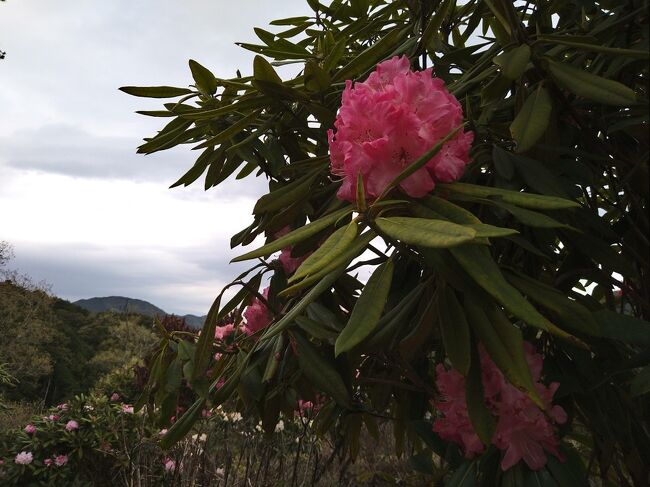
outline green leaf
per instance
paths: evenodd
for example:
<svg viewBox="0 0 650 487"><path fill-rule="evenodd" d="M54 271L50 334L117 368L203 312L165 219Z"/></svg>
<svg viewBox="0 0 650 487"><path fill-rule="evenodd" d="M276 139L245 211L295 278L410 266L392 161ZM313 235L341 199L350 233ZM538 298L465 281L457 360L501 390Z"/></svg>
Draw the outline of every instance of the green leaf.
<svg viewBox="0 0 650 487"><path fill-rule="evenodd" d="M451 475L448 484L444 484L449 487L476 487L477 465L477 460L466 461L458 467L458 469Z"/></svg>
<svg viewBox="0 0 650 487"><path fill-rule="evenodd" d="M627 56L640 59L648 59L650 56L650 52L647 50L642 50L618 48L583 42L578 42L570 38L573 36L549 36L541 35L536 38L537 41L563 45L586 51L596 52L615 55L616 56ZM595 42L599 42L596 38Z"/></svg>
<svg viewBox="0 0 650 487"><path fill-rule="evenodd" d="M454 368L459 371L462 375L466 376L469 372L471 359L471 345L469 327L464 313L452 289L447 287L440 290L438 310L440 315L439 324L445 350Z"/></svg>
<svg viewBox="0 0 650 487"><path fill-rule="evenodd" d="M257 55L254 59L254 76L255 81L259 81L282 85L282 80L273 67L264 57Z"/></svg>
<svg viewBox="0 0 650 487"><path fill-rule="evenodd" d="M334 82L350 79L362 73L367 69L374 65L385 55L387 51L399 41L410 29L405 29L401 30L395 29L390 29L388 33L365 50L360 53L334 75L333 80Z"/></svg>
<svg viewBox="0 0 650 487"><path fill-rule="evenodd" d="M504 209L510 213L524 225L537 228L573 228L568 225L562 223L544 214L504 203L497 200L493 200L492 204Z"/></svg>
<svg viewBox="0 0 650 487"><path fill-rule="evenodd" d="M132 96L152 98L172 98L193 93L190 89L165 86L143 87L129 86L119 87L119 90Z"/></svg>
<svg viewBox="0 0 650 487"><path fill-rule="evenodd" d="M472 347L471 360L471 365L468 372L466 380L466 398L468 414L473 427L483 444L489 446L496 427L496 421L488 409L484 399L484 390L481 375L481 366L478 351L476 347Z"/></svg>
<svg viewBox="0 0 650 487"><path fill-rule="evenodd" d="M467 245L451 249L452 254L464 270L473 278L475 282L497 300L507 310L530 325L545 331L549 331L564 338L570 338L569 334L561 330L542 315L510 284L506 280L486 248L478 245Z"/></svg>
<svg viewBox="0 0 650 487"><path fill-rule="evenodd" d="M319 92L327 90L331 84L331 79L327 71L323 70L315 61L311 60L305 64L304 77L305 88L309 91L314 92Z"/></svg>
<svg viewBox="0 0 650 487"><path fill-rule="evenodd" d="M420 203L433 210L455 223L462 224L481 224L481 222L474 214L462 207L440 197L428 195L419 200Z"/></svg>
<svg viewBox="0 0 650 487"><path fill-rule="evenodd" d="M529 367L525 357L523 337L520 330L514 326L500 310L494 306L486 303L478 303L473 299L466 301L464 308L470 324L476 336L499 369L503 372L510 383L527 392L530 398L543 409L544 405L534 385Z"/></svg>
<svg viewBox="0 0 650 487"><path fill-rule="evenodd" d="M630 382L630 392L632 397L640 396L646 394L650 392L650 366L646 366L641 369L637 374Z"/></svg>
<svg viewBox="0 0 650 487"><path fill-rule="evenodd" d="M268 213L273 212L286 207L309 194L311 186L321 171L320 167L306 174L301 178L294 181L282 187L264 195L258 200L253 210L253 214Z"/></svg>
<svg viewBox="0 0 650 487"><path fill-rule="evenodd" d="M579 207L579 203L562 198L508 190L497 188L456 182L450 184L440 183L436 186L441 190L462 195L482 198L499 197L505 202L526 208L546 210L561 209L565 209Z"/></svg>
<svg viewBox="0 0 650 487"><path fill-rule="evenodd" d="M629 344L641 346L650 346L650 323L646 321L612 311L604 309L592 313L599 325L601 334L604 337L622 341Z"/></svg>
<svg viewBox="0 0 650 487"><path fill-rule="evenodd" d="M392 238L407 244L435 248L444 248L453 247L469 241L476 237L476 231L468 227L441 220L435 220L405 217L381 217L376 219L375 224L384 234Z"/></svg>
<svg viewBox="0 0 650 487"><path fill-rule="evenodd" d="M337 230L304 261L289 280L288 282L291 283L316 272L322 269L332 262L335 258L344 252L352 243L357 236L358 228L358 224L354 221Z"/></svg>
<svg viewBox="0 0 650 487"><path fill-rule="evenodd" d="M517 152L525 152L532 148L535 144L545 133L548 125L552 108L552 100L546 89L540 84L537 90L528 96L523 106L510 126L510 131L514 140L517 144L516 149Z"/></svg>
<svg viewBox="0 0 650 487"><path fill-rule="evenodd" d="M516 80L526 71L530 58L531 52L530 47L526 44L522 44L522 45L503 53L493 59L494 64L500 66L503 76L511 80Z"/></svg>
<svg viewBox="0 0 650 487"><path fill-rule="evenodd" d="M348 266L351 261L363 252L369 243L376 235L374 231L368 231L357 237L347 249L338 255L336 255L332 261L318 271L308 276L298 283L284 289L279 295L284 297L292 294L320 280L332 272L338 272L343 270Z"/></svg>
<svg viewBox="0 0 650 487"><path fill-rule="evenodd" d="M274 377L280 363L282 353L286 345L285 340L283 335L276 335L271 342L271 351L268 357L264 373L262 378L262 382L268 382Z"/></svg>
<svg viewBox="0 0 650 487"><path fill-rule="evenodd" d="M209 95L213 95L216 91L219 84L218 81L212 72L194 60L190 59L189 62L189 66L197 88L204 94Z"/></svg>
<svg viewBox="0 0 650 487"><path fill-rule="evenodd" d="M337 403L347 407L351 404L349 392L340 375L329 360L325 359L300 332L293 332L292 335L294 337L297 347L298 360L301 371L313 384L317 388L331 395Z"/></svg>
<svg viewBox="0 0 650 487"><path fill-rule="evenodd" d="M548 68L556 82L563 87L575 94L586 99L607 105L620 106L627 106L634 105L637 100L635 92L628 87L618 82L600 77L587 72L566 63L560 63L548 60Z"/></svg>
<svg viewBox="0 0 650 487"><path fill-rule="evenodd" d="M281 237L266 245L243 255L234 258L231 262L237 262L254 258L267 256L286 247L302 241L334 224L341 218L352 212L352 208L346 208L322 217Z"/></svg>
<svg viewBox="0 0 650 487"><path fill-rule="evenodd" d="M206 402L205 398L197 400L176 422L171 425L167 432L162 438L159 445L165 450L169 449L188 433L199 418Z"/></svg>
<svg viewBox="0 0 650 487"><path fill-rule="evenodd" d="M377 325L381 316L391 285L393 273L393 263L390 259L383 264L377 267L368 281L356 303L347 324L335 342L335 356L352 349L370 335Z"/></svg>
<svg viewBox="0 0 650 487"><path fill-rule="evenodd" d="M476 238L504 237L514 235L519 233L518 231L513 229L494 226L493 225L478 223L480 224L473 224L463 225L472 229L476 232Z"/></svg>
<svg viewBox="0 0 650 487"><path fill-rule="evenodd" d="M198 149L208 147L220 144L229 140L241 132L257 119L262 111L260 108L241 118L225 129L216 135L207 139L208 140L193 148Z"/></svg>
<svg viewBox="0 0 650 487"><path fill-rule="evenodd" d="M506 276L509 281L530 299L551 310L556 313L560 321L568 328L574 331L583 333L594 336L601 336L598 324L590 311L584 306L577 302L570 299L555 289L520 273L507 272Z"/></svg>

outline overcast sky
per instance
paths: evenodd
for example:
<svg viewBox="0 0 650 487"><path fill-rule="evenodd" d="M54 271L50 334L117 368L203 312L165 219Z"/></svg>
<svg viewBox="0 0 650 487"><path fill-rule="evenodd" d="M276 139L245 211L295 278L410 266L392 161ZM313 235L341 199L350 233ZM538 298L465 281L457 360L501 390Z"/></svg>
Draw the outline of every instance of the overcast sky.
<svg viewBox="0 0 650 487"><path fill-rule="evenodd" d="M218 0L115 0L108 2L81 0L9 0L0 4L0 48L8 53L0 63L0 238L13 244L16 257L12 265L36 280L48 281L55 295L72 300L97 296L120 295L147 300L169 312L204 314L221 287L235 276L239 268L227 264L237 252L229 251L229 237L250 223L253 203L266 187L264 179L248 179L204 192L200 183L186 188L166 189L194 163L195 154L186 148L147 156L134 154L142 138L161 128L160 121L133 114L134 110L159 108L161 101L130 97L116 90L122 85L167 85L186 86L192 82L187 63L190 57L210 68L218 77L233 77L236 69L250 73L253 54L234 45L234 41L254 41L253 26L265 27L274 18L308 14L305 0L241 0L237 2Z"/></svg>

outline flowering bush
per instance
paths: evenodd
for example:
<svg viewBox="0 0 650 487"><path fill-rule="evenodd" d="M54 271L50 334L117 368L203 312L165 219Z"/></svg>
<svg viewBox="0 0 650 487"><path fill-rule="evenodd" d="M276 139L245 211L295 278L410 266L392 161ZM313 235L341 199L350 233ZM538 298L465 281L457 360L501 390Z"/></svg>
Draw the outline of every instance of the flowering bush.
<svg viewBox="0 0 650 487"><path fill-rule="evenodd" d="M142 399L168 429L160 443L165 449L185 440L202 411L234 400L242 417L271 434L293 414L296 404L319 403L313 427L336 435L337 451L351 461L358 459L363 432L376 435L385 420L393 424L395 456L409 453L411 466L444 486L479 485L646 485L650 469L648 415L649 331L648 190L639 183L647 172L648 17L636 2L456 2L308 1L314 15L274 21L277 32L255 29L261 44L241 44L256 53L251 76L218 77L196 61L189 61L194 83L189 87L125 87L121 90L136 96L179 99L148 115L171 117L171 121L138 149L147 154L189 142L202 151L194 165L174 186L191 184L204 173L206 190L231 177L262 176L270 188L254 205L252 222L231 238L232 248L266 236L266 243L233 259L254 262L217 296L199 338L168 332L149 364L151 372ZM275 68L288 63L302 68L294 78L283 80ZM239 331L215 340L216 328L228 324ZM176 399L187 385L192 391L190 405Z"/></svg>

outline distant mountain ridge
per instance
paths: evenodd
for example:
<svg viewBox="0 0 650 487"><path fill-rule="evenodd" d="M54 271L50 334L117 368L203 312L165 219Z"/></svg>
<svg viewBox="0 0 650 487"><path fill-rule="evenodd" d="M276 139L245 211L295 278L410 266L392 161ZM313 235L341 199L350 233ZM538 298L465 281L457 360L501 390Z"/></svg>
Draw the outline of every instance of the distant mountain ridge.
<svg viewBox="0 0 650 487"><path fill-rule="evenodd" d="M106 297L95 297L87 299L81 299L72 303L91 312L99 313L104 312L129 313L135 313L153 317L158 316L165 316L169 314L160 308L146 301L138 299L120 296L110 296ZM188 314L180 317L185 319L188 326L195 328L201 328L205 320L205 316L199 316Z"/></svg>

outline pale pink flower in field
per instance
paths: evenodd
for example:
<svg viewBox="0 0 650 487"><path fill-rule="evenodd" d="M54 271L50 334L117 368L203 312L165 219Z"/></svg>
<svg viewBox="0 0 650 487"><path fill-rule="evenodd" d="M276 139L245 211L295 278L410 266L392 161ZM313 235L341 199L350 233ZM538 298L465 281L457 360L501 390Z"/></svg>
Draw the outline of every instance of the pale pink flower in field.
<svg viewBox="0 0 650 487"><path fill-rule="evenodd" d="M263 302L259 298L254 298L251 304L247 307L243 313L243 316L246 321L243 327L243 331L249 336L269 325L272 319L271 313ZM265 299L268 299L269 288L267 287L262 294Z"/></svg>
<svg viewBox="0 0 650 487"><path fill-rule="evenodd" d="M74 420L71 420L66 423L65 428L68 431L73 431L78 429L80 427L79 426L78 422Z"/></svg>
<svg viewBox="0 0 650 487"><path fill-rule="evenodd" d="M412 71L407 57L401 56L380 63L364 82L353 83L348 80L342 96L342 104L335 122L335 130L328 130L332 173L344 179L337 197L352 202L356 200L357 175L361 173L367 200L375 200L402 170L423 155L450 132L463 123L462 109L457 99L449 93L441 79L432 77L432 70ZM399 188L411 197L422 197L431 191L437 182L451 182L460 178L468 162L473 133L461 130L433 157L420 169L400 183Z"/></svg>
<svg viewBox="0 0 650 487"><path fill-rule="evenodd" d="M168 431L166 428L160 430L159 435L161 437L165 435Z"/></svg>
<svg viewBox="0 0 650 487"><path fill-rule="evenodd" d="M50 458L46 458L44 461L44 465L48 467L49 467L55 462Z"/></svg>
<svg viewBox="0 0 650 487"><path fill-rule="evenodd" d="M56 466L63 466L67 464L68 462L68 456L66 455L58 455L54 457L54 462Z"/></svg>
<svg viewBox="0 0 650 487"><path fill-rule="evenodd" d="M59 415L51 414L46 418L52 421L57 421L61 418L60 417Z"/></svg>
<svg viewBox="0 0 650 487"><path fill-rule="evenodd" d="M115 402L120 400L120 395L116 392L114 392L110 397L110 401L111 401Z"/></svg>
<svg viewBox="0 0 650 487"><path fill-rule="evenodd" d="M134 413L134 409L133 406L127 404L123 404L121 410L122 408L122 412L128 414L132 414Z"/></svg>
<svg viewBox="0 0 650 487"><path fill-rule="evenodd" d="M29 434L33 434L37 431L36 427L32 424L27 424L24 429L25 432Z"/></svg>
<svg viewBox="0 0 650 487"><path fill-rule="evenodd" d="M16 455L14 462L17 464L22 465L26 465L32 463L33 459L33 453L29 452L22 451Z"/></svg>
<svg viewBox="0 0 650 487"><path fill-rule="evenodd" d="M59 410L66 411L68 410L68 405L66 403L62 403L56 406Z"/></svg>
<svg viewBox="0 0 650 487"><path fill-rule="evenodd" d="M176 462L170 458L166 458L163 460L163 464L165 471L171 473L175 471L176 467Z"/></svg>

